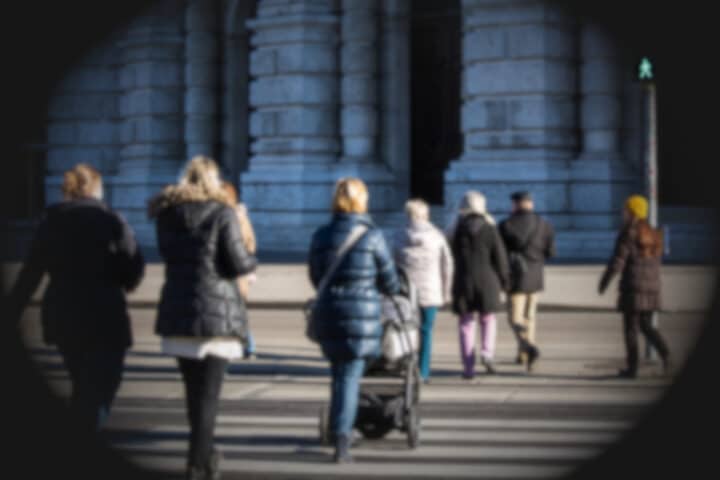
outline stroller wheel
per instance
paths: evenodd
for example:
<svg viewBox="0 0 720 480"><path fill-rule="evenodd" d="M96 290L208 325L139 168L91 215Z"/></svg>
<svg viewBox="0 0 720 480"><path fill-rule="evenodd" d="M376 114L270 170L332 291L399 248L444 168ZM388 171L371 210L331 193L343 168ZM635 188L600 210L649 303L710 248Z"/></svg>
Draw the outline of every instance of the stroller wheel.
<svg viewBox="0 0 720 480"><path fill-rule="evenodd" d="M417 448L419 444L420 426L420 421L417 409L418 407L414 406L407 411L405 420L406 420L407 443L410 448L413 449Z"/></svg>
<svg viewBox="0 0 720 480"><path fill-rule="evenodd" d="M330 445L330 439L328 410L326 406L321 406L319 413L319 439L321 445Z"/></svg>

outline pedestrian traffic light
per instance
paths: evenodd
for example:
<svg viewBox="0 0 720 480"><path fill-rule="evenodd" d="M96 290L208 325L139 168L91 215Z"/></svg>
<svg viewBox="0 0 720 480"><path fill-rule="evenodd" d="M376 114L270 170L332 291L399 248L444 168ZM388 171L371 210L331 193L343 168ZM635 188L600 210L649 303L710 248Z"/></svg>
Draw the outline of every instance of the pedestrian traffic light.
<svg viewBox="0 0 720 480"><path fill-rule="evenodd" d="M639 80L644 81L651 81L654 79L653 70L653 65L647 57L643 57L640 62L638 69L638 76Z"/></svg>

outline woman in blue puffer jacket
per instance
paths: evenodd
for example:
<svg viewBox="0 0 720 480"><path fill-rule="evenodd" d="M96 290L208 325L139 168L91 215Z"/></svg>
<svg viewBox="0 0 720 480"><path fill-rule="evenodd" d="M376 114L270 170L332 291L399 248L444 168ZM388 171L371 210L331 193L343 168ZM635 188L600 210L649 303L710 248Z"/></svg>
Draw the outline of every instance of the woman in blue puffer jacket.
<svg viewBox="0 0 720 480"><path fill-rule="evenodd" d="M364 226L367 230L347 253L330 280L327 287L317 300L314 316L316 334L324 355L331 363L330 433L335 437L335 462L344 463L352 460L349 454L350 438L357 413L360 381L368 359L379 355L382 330L380 319L381 309L380 302L381 294L394 294L399 292L400 286L392 256L381 231L374 225L367 213L368 193L365 185L360 179L344 178L336 183L332 207L334 215L330 223L319 228L313 235L309 258L309 272L312 283L316 288L332 264L338 250L355 226Z"/></svg>

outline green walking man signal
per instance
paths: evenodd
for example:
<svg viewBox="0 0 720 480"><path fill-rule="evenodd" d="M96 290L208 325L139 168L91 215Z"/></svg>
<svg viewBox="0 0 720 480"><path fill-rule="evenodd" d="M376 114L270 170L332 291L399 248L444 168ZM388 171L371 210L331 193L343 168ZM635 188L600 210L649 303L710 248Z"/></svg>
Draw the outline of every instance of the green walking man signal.
<svg viewBox="0 0 720 480"><path fill-rule="evenodd" d="M652 64L647 57L643 57L639 65L639 80L653 80Z"/></svg>

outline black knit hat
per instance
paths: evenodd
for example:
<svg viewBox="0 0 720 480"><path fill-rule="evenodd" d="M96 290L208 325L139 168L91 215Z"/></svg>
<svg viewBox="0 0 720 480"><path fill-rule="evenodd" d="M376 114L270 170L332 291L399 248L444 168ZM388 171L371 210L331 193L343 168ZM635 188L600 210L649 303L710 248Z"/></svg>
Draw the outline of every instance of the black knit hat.
<svg viewBox="0 0 720 480"><path fill-rule="evenodd" d="M518 202L526 200L532 200L532 198L529 192L527 191L518 191L513 193L510 197L512 201L517 202Z"/></svg>

